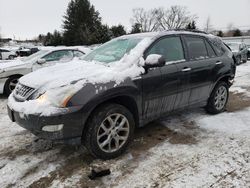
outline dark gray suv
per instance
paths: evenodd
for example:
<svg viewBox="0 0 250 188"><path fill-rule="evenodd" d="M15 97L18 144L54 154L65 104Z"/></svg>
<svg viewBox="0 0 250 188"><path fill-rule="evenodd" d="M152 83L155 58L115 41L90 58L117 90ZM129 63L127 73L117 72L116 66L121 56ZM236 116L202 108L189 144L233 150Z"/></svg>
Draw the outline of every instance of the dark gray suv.
<svg viewBox="0 0 250 188"><path fill-rule="evenodd" d="M214 36L196 32L178 31L165 31L167 32L138 34L125 36L112 40L93 51L81 60L75 60L68 64L58 65L36 71L21 78L16 88L9 98L8 103L8 111L10 119L39 137L54 140L76 141L84 144L93 155L99 158L108 159L116 157L123 153L133 136L134 129L144 125L176 111L199 106L205 107L208 112L212 114L223 112L227 103L229 94L228 90L231 85L235 75L235 60L231 51L223 43L220 39Z"/></svg>
<svg viewBox="0 0 250 188"><path fill-rule="evenodd" d="M231 43L227 43L227 44L232 51L234 55L236 60L236 64L239 65L241 63L246 63L248 58L248 49L246 44L242 42L229 42Z"/></svg>

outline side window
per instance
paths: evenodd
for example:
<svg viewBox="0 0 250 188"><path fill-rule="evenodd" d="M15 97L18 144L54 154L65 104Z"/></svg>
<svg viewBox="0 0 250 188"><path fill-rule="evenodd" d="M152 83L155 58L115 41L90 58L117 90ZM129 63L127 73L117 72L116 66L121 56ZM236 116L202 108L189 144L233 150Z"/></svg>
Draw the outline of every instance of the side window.
<svg viewBox="0 0 250 188"><path fill-rule="evenodd" d="M224 45L222 41L218 39L214 38L216 39L210 39L211 45L212 43L213 48L215 51L217 55L218 56L222 56L225 52L225 50L223 48ZM231 50L231 47L230 48Z"/></svg>
<svg viewBox="0 0 250 188"><path fill-rule="evenodd" d="M73 52L69 50L62 50L58 51L55 51L49 54L44 57L43 58L47 61L54 61L67 60L71 60L73 57Z"/></svg>
<svg viewBox="0 0 250 188"><path fill-rule="evenodd" d="M185 36L185 40L188 50L189 56L191 60L195 60L204 59L208 57L208 55L205 43L203 39L198 37L189 36Z"/></svg>
<svg viewBox="0 0 250 188"><path fill-rule="evenodd" d="M151 54L157 54L161 55L165 58L167 62L172 61L176 61L185 59L182 44L180 38L181 37L167 37L160 40L153 45L151 49L147 52L146 56L150 55Z"/></svg>
<svg viewBox="0 0 250 188"><path fill-rule="evenodd" d="M75 57L80 57L84 55L84 53L76 50L74 52L73 50L74 56Z"/></svg>
<svg viewBox="0 0 250 188"><path fill-rule="evenodd" d="M216 55L213 49L209 43L205 40L206 45L208 53L208 56L211 58L216 57Z"/></svg>

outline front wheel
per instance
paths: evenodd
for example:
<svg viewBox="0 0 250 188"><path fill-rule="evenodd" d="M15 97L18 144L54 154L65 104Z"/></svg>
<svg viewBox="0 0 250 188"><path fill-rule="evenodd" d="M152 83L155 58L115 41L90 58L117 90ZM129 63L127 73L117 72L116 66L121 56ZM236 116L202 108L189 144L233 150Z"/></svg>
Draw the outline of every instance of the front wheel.
<svg viewBox="0 0 250 188"><path fill-rule="evenodd" d="M206 107L207 112L211 113L212 114L216 114L220 113L224 111L228 101L229 95L229 87L227 83L223 82L219 82L215 87L208 101L208 103Z"/></svg>
<svg viewBox="0 0 250 188"><path fill-rule="evenodd" d="M10 76L12 77L8 77L10 78L6 81L4 89L6 95L9 96L15 88L17 84L20 77L21 76Z"/></svg>
<svg viewBox="0 0 250 188"><path fill-rule="evenodd" d="M133 116L129 110L123 106L116 104L105 104L95 110L91 116L87 124L87 129L83 136L84 143L87 148L93 156L98 158L105 159L111 159L117 157L123 153L127 147L133 136L134 128L135 128L135 124Z"/></svg>

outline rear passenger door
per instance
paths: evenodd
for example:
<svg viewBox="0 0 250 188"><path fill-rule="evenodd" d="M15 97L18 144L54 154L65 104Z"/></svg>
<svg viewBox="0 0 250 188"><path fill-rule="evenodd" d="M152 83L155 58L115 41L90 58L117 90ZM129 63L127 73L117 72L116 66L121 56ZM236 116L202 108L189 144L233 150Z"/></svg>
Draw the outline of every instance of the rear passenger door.
<svg viewBox="0 0 250 188"><path fill-rule="evenodd" d="M212 66L210 61L209 59L209 55L207 50L205 38L204 38L200 36L184 35L183 37L185 44L186 51L188 56L188 61L182 64L178 64L178 68L183 74L184 79L186 77L189 81L188 86L183 86L185 87L189 87L190 91L190 94L188 104L189 105L195 104L204 101L208 99L211 85L211 82L209 78L211 71Z"/></svg>

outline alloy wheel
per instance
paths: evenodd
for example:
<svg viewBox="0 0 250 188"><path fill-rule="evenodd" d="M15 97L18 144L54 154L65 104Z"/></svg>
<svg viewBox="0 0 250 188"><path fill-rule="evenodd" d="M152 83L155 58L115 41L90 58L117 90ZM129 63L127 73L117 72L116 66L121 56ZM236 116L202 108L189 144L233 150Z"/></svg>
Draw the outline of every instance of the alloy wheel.
<svg viewBox="0 0 250 188"><path fill-rule="evenodd" d="M218 110L222 110L224 107L227 101L228 96L227 89L225 86L221 86L221 88L220 86L216 92L215 97L215 108Z"/></svg>
<svg viewBox="0 0 250 188"><path fill-rule="evenodd" d="M9 84L9 90L12 92L15 88L18 82L18 81L17 77L16 79L12 79Z"/></svg>
<svg viewBox="0 0 250 188"><path fill-rule="evenodd" d="M126 142L129 136L129 122L127 118L123 115L118 113L114 114L112 114L106 117L104 121L101 124L97 132L97 141L98 145L102 151L109 153L115 152L119 150Z"/></svg>

